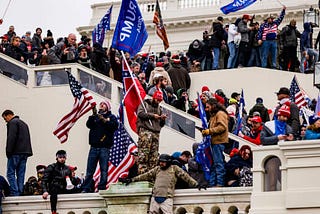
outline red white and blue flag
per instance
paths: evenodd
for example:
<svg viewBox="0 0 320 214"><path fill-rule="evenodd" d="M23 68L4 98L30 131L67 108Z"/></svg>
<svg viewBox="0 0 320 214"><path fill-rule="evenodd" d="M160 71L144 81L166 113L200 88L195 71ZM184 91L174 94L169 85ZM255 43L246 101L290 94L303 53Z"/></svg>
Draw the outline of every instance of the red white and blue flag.
<svg viewBox="0 0 320 214"><path fill-rule="evenodd" d="M108 177L108 181L106 187L107 188L113 183L117 182L119 177L127 177L129 169L133 166L134 162L134 157L130 153L137 151L137 146L132 139L126 130L123 124L119 123L120 124L118 129L114 135L114 144L109 153L109 160ZM94 175L95 187L96 191L100 178L100 168L98 165Z"/></svg>
<svg viewBox="0 0 320 214"><path fill-rule="evenodd" d="M68 138L68 134L70 130L79 118L96 106L96 103L91 95L86 88L82 87L82 86L75 78L70 72L67 72L69 81L70 88L74 98L74 102L72 110L60 120L56 128L53 132L53 133L59 140L62 143L66 142Z"/></svg>
<svg viewBox="0 0 320 214"><path fill-rule="evenodd" d="M104 16L101 20L96 26L92 32L92 40L93 44L95 43L99 43L102 47L105 36L105 32L106 34L107 30L110 30L111 15L113 6L112 4Z"/></svg>
<svg viewBox="0 0 320 214"><path fill-rule="evenodd" d="M294 76L290 86L290 97L291 101L295 103L299 108L300 109L302 107L307 105L306 96L305 92L300 88L297 79L295 75Z"/></svg>

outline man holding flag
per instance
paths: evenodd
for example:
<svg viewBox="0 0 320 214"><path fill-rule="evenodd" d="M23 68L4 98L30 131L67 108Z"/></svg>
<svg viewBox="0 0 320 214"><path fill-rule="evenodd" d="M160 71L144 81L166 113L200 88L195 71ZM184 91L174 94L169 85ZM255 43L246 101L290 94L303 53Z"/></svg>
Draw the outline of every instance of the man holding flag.
<svg viewBox="0 0 320 214"><path fill-rule="evenodd" d="M98 114L96 108L93 108L93 115L89 116L86 125L90 130L89 135L89 139L90 149L88 157L86 175L82 188L84 192L88 192L92 191L93 182L93 176L97 166L98 162L100 166L100 181L98 187L99 190L105 190L107 182L108 176L108 172L109 150L113 145L114 133L118 128L118 122L116 116L111 113L111 104L107 99L99 103L99 109Z"/></svg>
<svg viewBox="0 0 320 214"><path fill-rule="evenodd" d="M140 174L144 173L148 171L157 166L158 161L159 141L159 137L161 129L165 124L166 115L162 113L162 109L159 104L163 99L163 95L161 91L156 91L153 95L152 99L147 99L142 102L138 108L137 114L138 116L137 125L137 129L139 137L138 144L139 166L138 170Z"/></svg>
<svg viewBox="0 0 320 214"><path fill-rule="evenodd" d="M97 43L101 45L102 47L105 36L106 31L111 29L110 28L111 16L113 5L111 5L104 17L101 20L94 29L92 33L92 40L93 44Z"/></svg>

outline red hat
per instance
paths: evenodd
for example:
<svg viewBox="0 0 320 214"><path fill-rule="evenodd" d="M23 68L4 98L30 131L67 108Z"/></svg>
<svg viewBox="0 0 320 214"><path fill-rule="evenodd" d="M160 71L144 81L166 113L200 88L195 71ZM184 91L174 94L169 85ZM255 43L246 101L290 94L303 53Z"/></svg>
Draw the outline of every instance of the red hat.
<svg viewBox="0 0 320 214"><path fill-rule="evenodd" d="M252 118L251 121L254 122L258 123L262 123L262 120L260 116L256 116Z"/></svg>
<svg viewBox="0 0 320 214"><path fill-rule="evenodd" d="M202 92L206 91L210 91L211 90L207 87L209 86L203 86L202 88Z"/></svg>
<svg viewBox="0 0 320 214"><path fill-rule="evenodd" d="M8 38L9 38L7 34L4 35L0 37L1 39L5 39L8 40Z"/></svg>
<svg viewBox="0 0 320 214"><path fill-rule="evenodd" d="M156 65L156 67L163 67L164 63L162 62L157 62Z"/></svg>
<svg viewBox="0 0 320 214"><path fill-rule="evenodd" d="M77 170L77 167L75 166L71 166L70 164L69 168L72 172L73 171Z"/></svg>
<svg viewBox="0 0 320 214"><path fill-rule="evenodd" d="M246 14L244 14L242 18L243 19L251 20L249 19L251 19L250 15Z"/></svg>
<svg viewBox="0 0 320 214"><path fill-rule="evenodd" d="M283 105L283 107L282 105L278 111L278 116L284 116L288 118L290 117L290 107L286 105Z"/></svg>
<svg viewBox="0 0 320 214"><path fill-rule="evenodd" d="M163 99L163 95L161 91L157 90L153 95L153 99L157 99L158 100L161 102Z"/></svg>
<svg viewBox="0 0 320 214"><path fill-rule="evenodd" d="M142 57L147 58L148 54L149 53L145 53L141 54Z"/></svg>

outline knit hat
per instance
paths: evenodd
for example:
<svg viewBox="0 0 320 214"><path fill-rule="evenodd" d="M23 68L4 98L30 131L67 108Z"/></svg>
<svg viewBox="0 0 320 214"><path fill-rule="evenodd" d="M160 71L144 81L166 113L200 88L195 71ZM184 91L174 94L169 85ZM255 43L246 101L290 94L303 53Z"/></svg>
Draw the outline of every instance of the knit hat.
<svg viewBox="0 0 320 214"><path fill-rule="evenodd" d="M111 104L110 103L107 99L102 101L101 100L100 105L102 103L106 105L107 107L107 111L110 111L111 109Z"/></svg>
<svg viewBox="0 0 320 214"><path fill-rule="evenodd" d="M39 172L43 172L46 168L46 166L44 165L37 165L36 167L36 171Z"/></svg>
<svg viewBox="0 0 320 214"><path fill-rule="evenodd" d="M262 123L262 121L261 117L257 116L254 117L250 120L253 122L259 123Z"/></svg>
<svg viewBox="0 0 320 214"><path fill-rule="evenodd" d="M281 87L278 92L276 92L277 95L281 94L290 95L290 90L289 89L285 87Z"/></svg>
<svg viewBox="0 0 320 214"><path fill-rule="evenodd" d="M283 105L283 107L282 105L278 111L278 116L284 116L288 118L290 117L290 107L286 105Z"/></svg>
<svg viewBox="0 0 320 214"><path fill-rule="evenodd" d="M259 98L256 98L256 103L258 104L262 104L263 103L263 99L261 97L257 97Z"/></svg>
<svg viewBox="0 0 320 214"><path fill-rule="evenodd" d="M77 166L71 166L70 164L69 168L72 172L73 171L77 170Z"/></svg>
<svg viewBox="0 0 320 214"><path fill-rule="evenodd" d="M251 19L250 15L246 14L244 14L242 18L243 19L251 20L249 19Z"/></svg>
<svg viewBox="0 0 320 214"><path fill-rule="evenodd" d="M207 87L209 86L203 86L202 88L202 92L206 91L210 91L211 90Z"/></svg>
<svg viewBox="0 0 320 214"><path fill-rule="evenodd" d="M153 95L153 99L156 99L161 102L163 99L163 95L161 91L157 90Z"/></svg>
<svg viewBox="0 0 320 214"><path fill-rule="evenodd" d="M157 62L156 65L156 67L163 67L164 63L162 62Z"/></svg>
<svg viewBox="0 0 320 214"><path fill-rule="evenodd" d="M309 117L309 124L311 125L315 123L316 121L320 119L320 116L318 115L313 115Z"/></svg>

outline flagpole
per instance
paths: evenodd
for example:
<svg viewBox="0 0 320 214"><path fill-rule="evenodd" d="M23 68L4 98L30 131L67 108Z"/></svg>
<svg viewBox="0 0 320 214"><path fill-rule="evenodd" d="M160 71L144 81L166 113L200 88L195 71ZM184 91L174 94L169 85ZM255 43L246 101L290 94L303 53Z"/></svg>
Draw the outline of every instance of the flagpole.
<svg viewBox="0 0 320 214"><path fill-rule="evenodd" d="M139 92L138 86L137 85L135 81L130 67L126 59L123 51L121 49L122 58L123 56L124 62L125 62L129 72L131 78L133 82L134 86L136 90L142 105L142 108L143 106L145 112L147 113L147 110L143 102L143 100ZM149 118L149 122L152 127L152 123L150 119Z"/></svg>

